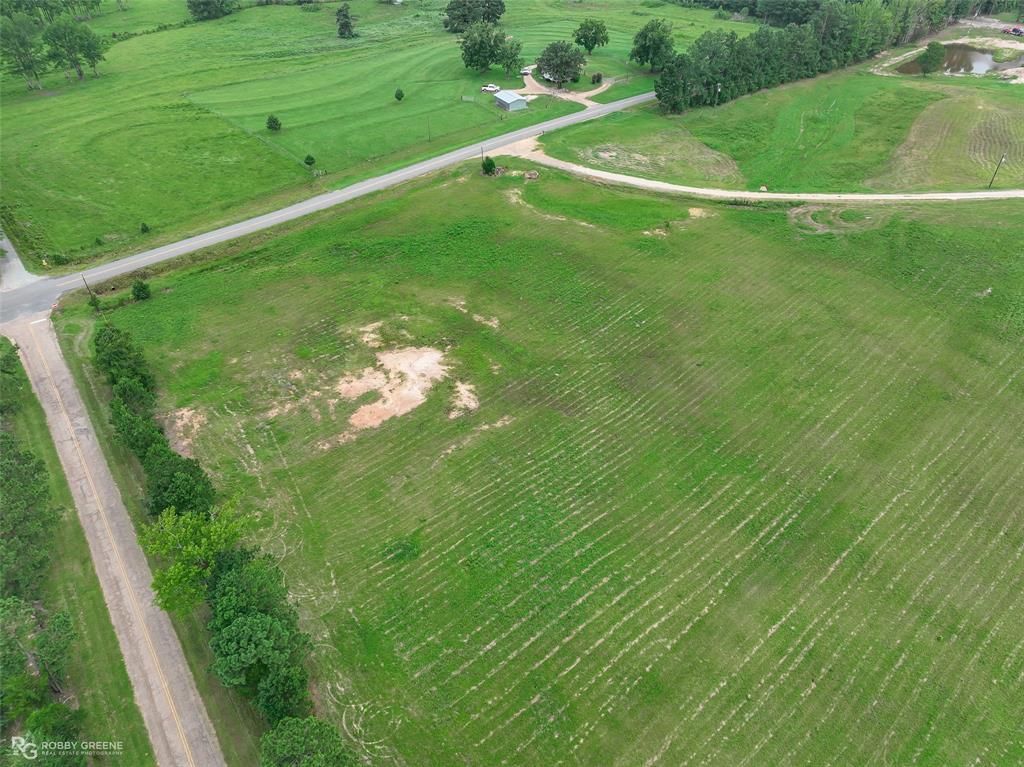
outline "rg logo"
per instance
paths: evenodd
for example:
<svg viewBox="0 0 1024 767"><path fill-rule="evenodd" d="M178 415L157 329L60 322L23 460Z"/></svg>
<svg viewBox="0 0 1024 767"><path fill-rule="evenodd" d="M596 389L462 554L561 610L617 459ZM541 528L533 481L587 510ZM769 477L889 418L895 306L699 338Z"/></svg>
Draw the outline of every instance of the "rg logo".
<svg viewBox="0 0 1024 767"><path fill-rule="evenodd" d="M24 759L33 760L38 756L38 750L35 743L20 736L13 736L11 739L11 750L12 754L20 754Z"/></svg>

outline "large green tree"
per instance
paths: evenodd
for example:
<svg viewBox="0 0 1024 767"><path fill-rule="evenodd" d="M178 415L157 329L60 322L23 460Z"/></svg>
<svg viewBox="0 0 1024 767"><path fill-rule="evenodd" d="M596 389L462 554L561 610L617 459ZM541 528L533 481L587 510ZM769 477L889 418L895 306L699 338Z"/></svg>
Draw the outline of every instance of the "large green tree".
<svg viewBox="0 0 1024 767"><path fill-rule="evenodd" d="M173 510L164 511L153 523L142 528L140 535L141 542L145 550L168 564L155 570L153 584L158 604L167 611L189 612L205 599L207 586L218 557L236 545L249 526L250 519L239 512L235 504L230 503L211 509L209 513L194 512L181 514Z"/></svg>
<svg viewBox="0 0 1024 767"><path fill-rule="evenodd" d="M652 72L665 65L674 54L674 48L671 23L664 19L651 19L634 37L633 46L628 58L642 66L649 64Z"/></svg>
<svg viewBox="0 0 1024 767"><path fill-rule="evenodd" d="M23 76L29 89L38 89L42 87L39 79L46 67L46 58L42 42L42 24L34 17L21 11L9 16L0 17L0 55L6 72Z"/></svg>
<svg viewBox="0 0 1024 767"><path fill-rule="evenodd" d="M573 34L573 38L576 44L587 51L588 55L593 53L594 49L601 46L607 45L609 38L606 26L603 21L593 18L587 18L582 21Z"/></svg>
<svg viewBox="0 0 1024 767"><path fill-rule="evenodd" d="M260 711L272 724L284 716L303 715L309 711L308 674L303 663L310 644L308 636L299 629L297 612L288 601L282 573L272 559L244 549L232 549L218 557L209 582L208 593L211 615L208 627L215 659L212 669L226 685L236 687L252 698Z"/></svg>
<svg viewBox="0 0 1024 767"><path fill-rule="evenodd" d="M91 43L91 39L95 34L88 28L70 16L61 16L44 29L42 37L47 46L50 60L65 71L66 77L70 80L70 72L74 72L79 80L84 78L83 64L86 62L85 55Z"/></svg>
<svg viewBox="0 0 1024 767"><path fill-rule="evenodd" d="M451 0L445 10L444 28L450 32L460 33L476 22L497 23L505 11L504 0Z"/></svg>
<svg viewBox="0 0 1024 767"><path fill-rule="evenodd" d="M504 71L507 77L522 68L524 61L522 54L522 42L510 36L506 36L498 50L495 61Z"/></svg>
<svg viewBox="0 0 1024 767"><path fill-rule="evenodd" d="M665 64L655 84L655 93L660 105L665 111L676 114L683 112L691 103L691 99L699 86L694 75L694 68L690 59L686 54L679 54Z"/></svg>
<svg viewBox="0 0 1024 767"><path fill-rule="evenodd" d="M497 62L505 43L505 34L498 26L487 22L480 21L472 23L465 31L460 41L461 55L466 68L478 70L485 73L492 64Z"/></svg>
<svg viewBox="0 0 1024 767"><path fill-rule="evenodd" d="M583 52L572 44L566 41L556 41L549 44L542 52L537 60L537 68L543 77L555 82L560 88L564 83L578 79L586 62Z"/></svg>
<svg viewBox="0 0 1024 767"><path fill-rule="evenodd" d="M260 742L260 767L350 767L357 764L354 753L348 748L335 728L328 723L314 717L297 718L289 717L281 720L274 728L263 735Z"/></svg>
<svg viewBox="0 0 1024 767"><path fill-rule="evenodd" d="M158 515L171 508L180 514L197 513L206 514L213 505L216 495L212 482L201 466L195 459L183 456L171 449L165 437L151 445L142 459L142 463L146 476L147 505L151 514Z"/></svg>
<svg viewBox="0 0 1024 767"><path fill-rule="evenodd" d="M237 0L187 0L187 6L190 13L193 18L198 21L216 19L227 15L233 12L237 7Z"/></svg>

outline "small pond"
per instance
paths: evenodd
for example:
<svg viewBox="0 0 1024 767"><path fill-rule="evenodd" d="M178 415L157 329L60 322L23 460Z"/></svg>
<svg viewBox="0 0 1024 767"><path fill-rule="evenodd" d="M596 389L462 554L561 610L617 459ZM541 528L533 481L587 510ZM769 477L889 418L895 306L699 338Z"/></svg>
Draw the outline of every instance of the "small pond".
<svg viewBox="0 0 1024 767"><path fill-rule="evenodd" d="M992 53L962 44L951 44L945 46L945 56L942 67L943 73L956 74L984 74L990 71L1000 71L1012 68L1024 66L1024 54L1003 62L996 62ZM920 74L920 69L915 57L902 64L896 71L903 74Z"/></svg>

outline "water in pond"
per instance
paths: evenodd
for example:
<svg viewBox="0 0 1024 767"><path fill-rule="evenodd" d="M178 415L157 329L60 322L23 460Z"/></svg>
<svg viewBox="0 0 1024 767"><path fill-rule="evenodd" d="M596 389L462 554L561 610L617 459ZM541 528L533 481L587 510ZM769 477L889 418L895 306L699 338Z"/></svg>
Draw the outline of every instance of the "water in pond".
<svg viewBox="0 0 1024 767"><path fill-rule="evenodd" d="M951 44L945 46L945 56L942 67L943 72L953 74L984 74L990 71L1001 71L1007 69L1024 66L1024 54L1008 61L1000 62L995 61L992 53L961 44ZM920 68L915 57L898 67L897 71L904 74L920 74Z"/></svg>

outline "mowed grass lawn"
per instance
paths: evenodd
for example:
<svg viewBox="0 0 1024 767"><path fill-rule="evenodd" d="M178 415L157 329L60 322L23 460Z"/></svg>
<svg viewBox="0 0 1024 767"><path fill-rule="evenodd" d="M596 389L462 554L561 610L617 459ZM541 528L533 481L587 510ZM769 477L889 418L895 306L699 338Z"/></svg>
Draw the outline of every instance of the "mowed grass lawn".
<svg viewBox="0 0 1024 767"><path fill-rule="evenodd" d="M497 69L485 74L464 69L455 36L442 30L442 0L416 0L394 7L370 0L351 2L359 38L340 41L335 26L336 3L324 3L312 14L296 6L256 6L218 20L157 31L114 43L100 67L101 77L68 84L59 72L47 75L43 92L27 93L18 77L6 76L3 85L2 177L6 227L34 268L60 266L59 261L82 261L135 251L235 220L480 139L581 109L577 103L537 98L524 113L504 114L479 87L488 82L521 87L521 77L507 78ZM625 0L583 4L566 0L523 0L510 4L504 26L523 41L525 58L532 61L549 41L568 37L581 19L594 14L608 23L612 42L593 56L589 69L615 75L641 72L625 63L633 34L654 14L674 20L680 47L707 29L722 26L749 33L754 26L714 20L712 11L675 6L637 7ZM103 34L148 31L184 20L184 2L133 0L125 13L106 0L92 24ZM314 180L302 162L311 153L327 176ZM624 93L652 87L649 77L623 84ZM284 123L278 134L264 128L270 112ZM399 86L406 96L400 104L393 97Z"/></svg>
<svg viewBox="0 0 1024 767"><path fill-rule="evenodd" d="M1019 202L822 210L716 206L593 185L544 169L535 183L513 175L488 180L469 164L250 241L221 247L207 261L152 279L154 298L107 311L106 319L133 332L158 373L162 409L189 425L177 435L261 523L260 541L281 560L304 625L313 637L314 694L319 714L338 725L372 763L451 764L947 764L1020 762L1024 526L1019 489L1024 478L1024 271L1017 235L1003 225L1023 212ZM340 394L380 351L421 347L442 352L446 373L411 412L351 435L347 418L377 395L348 401ZM85 303L72 303L58 318L69 354L82 353L93 319ZM480 407L452 418L457 383L474 386Z"/></svg>
<svg viewBox="0 0 1024 767"><path fill-rule="evenodd" d="M613 171L687 184L757 190L762 184L774 191L818 191L822 192L968 190L986 189L1002 153L1008 155L992 188L1007 189L1024 187L1024 100L1021 86L960 77L881 77L864 68L844 71L754 94L713 109L697 109L680 116L662 115L654 105L544 135L543 146L553 156Z"/></svg>
<svg viewBox="0 0 1024 767"><path fill-rule="evenodd" d="M76 705L85 711L82 736L91 741L122 741L125 747L115 762L130 767L149 767L155 763L145 726L137 706L83 531L39 402L37 402L26 378L20 390L4 390L3 395L19 406L5 427L11 430L22 449L30 450L44 463L49 474L51 495L54 505L63 509L62 518L53 532L51 567L44 584L42 602L49 611L66 610L71 617L77 636L72 648L69 665L67 690ZM10 341L0 337L0 344L9 347Z"/></svg>

